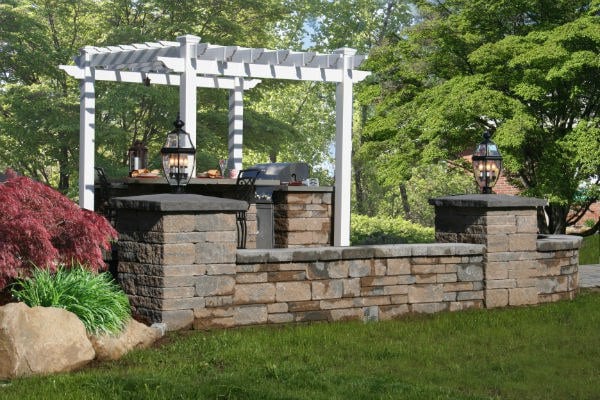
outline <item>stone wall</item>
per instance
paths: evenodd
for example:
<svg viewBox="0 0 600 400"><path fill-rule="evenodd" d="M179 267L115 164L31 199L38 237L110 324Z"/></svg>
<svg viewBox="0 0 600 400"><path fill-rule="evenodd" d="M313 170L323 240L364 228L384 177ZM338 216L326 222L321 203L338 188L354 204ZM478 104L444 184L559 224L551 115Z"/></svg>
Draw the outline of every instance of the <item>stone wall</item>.
<svg viewBox="0 0 600 400"><path fill-rule="evenodd" d="M119 233L118 248L118 281L128 295L134 316L147 322L166 322L170 330L190 327L194 318L194 310L213 304L211 296L197 296L198 291L204 287L198 284L198 277L203 277L204 285L211 284L220 287L234 284L232 280L211 277L228 272L235 272L237 233L234 211L247 208L247 202L234 200L220 199L197 195L177 194L163 194L118 198L112 199L118 211L116 228Z"/></svg>
<svg viewBox="0 0 600 400"><path fill-rule="evenodd" d="M325 247L309 249L238 250L235 271L223 271L222 275L198 277L198 295L212 298L210 302L194 310L194 329L231 327L243 325L319 321L335 321L352 319L367 320L391 319L410 312L436 312L446 310L452 311L483 307L483 246L459 244L429 244L423 245L345 247Z"/></svg>
<svg viewBox="0 0 600 400"><path fill-rule="evenodd" d="M466 195L434 199L430 202L436 206L436 241L441 242L479 243L487 246L484 257L485 273L485 288L486 308L531 304L573 297L578 286L577 277L577 259L581 238L569 236L550 236L538 239L537 214L537 207L547 204L544 200L502 195Z"/></svg>
<svg viewBox="0 0 600 400"><path fill-rule="evenodd" d="M236 250L235 210L247 208L248 203L193 195L153 195L117 199L118 257L119 280L130 297L135 314L152 322L166 322L170 330L193 327L197 329L246 325L356 319L371 320L395 318L407 313L450 311L472 308L512 306L545 302L574 297L578 286L577 260L581 238L567 236L538 236L535 216L540 200L491 195L457 196L432 200L436 207L436 236L439 243L431 244Z"/></svg>
<svg viewBox="0 0 600 400"><path fill-rule="evenodd" d="M288 190L278 190L273 193L274 211L274 240L276 248L293 248L327 246L333 243L332 225L333 217L332 193L331 188L308 187L292 188Z"/></svg>

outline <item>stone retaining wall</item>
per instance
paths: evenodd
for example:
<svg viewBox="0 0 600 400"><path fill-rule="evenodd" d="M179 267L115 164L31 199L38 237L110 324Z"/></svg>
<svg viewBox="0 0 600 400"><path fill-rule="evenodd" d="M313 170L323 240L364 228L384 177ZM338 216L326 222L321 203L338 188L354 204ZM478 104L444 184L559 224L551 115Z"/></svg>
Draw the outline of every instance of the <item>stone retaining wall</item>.
<svg viewBox="0 0 600 400"><path fill-rule="evenodd" d="M471 308L488 308L539 303L574 297L578 286L577 260L581 238L567 236L538 236L535 215L538 200L475 195L436 199L436 236L440 244L393 245L255 250L236 250L235 211L248 207L245 202L192 195L153 195L116 199L119 260L118 267L119 280L130 297L135 314L152 322L165 322L170 330L193 327L199 329L259 324L356 319L371 320L395 318L407 313L453 311Z"/></svg>
<svg viewBox="0 0 600 400"><path fill-rule="evenodd" d="M257 324L358 319L369 320L389 319L411 312L436 312L446 310L452 311L483 307L483 246L459 244L431 244L425 245L370 246L346 248L340 247L326 247L299 250L281 249L267 251L251 250L238 250L235 270L215 276L197 277L197 295L212 298L204 307L194 309L194 328L199 329Z"/></svg>

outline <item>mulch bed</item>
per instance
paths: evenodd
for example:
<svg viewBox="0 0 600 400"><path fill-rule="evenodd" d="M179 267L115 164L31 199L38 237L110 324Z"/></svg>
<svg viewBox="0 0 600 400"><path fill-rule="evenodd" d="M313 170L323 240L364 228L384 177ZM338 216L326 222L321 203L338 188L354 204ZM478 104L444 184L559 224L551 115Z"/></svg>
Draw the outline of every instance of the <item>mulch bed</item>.
<svg viewBox="0 0 600 400"><path fill-rule="evenodd" d="M0 291L0 306L2 306L12 302L16 302L16 301L12 296L9 288L4 288L4 289Z"/></svg>

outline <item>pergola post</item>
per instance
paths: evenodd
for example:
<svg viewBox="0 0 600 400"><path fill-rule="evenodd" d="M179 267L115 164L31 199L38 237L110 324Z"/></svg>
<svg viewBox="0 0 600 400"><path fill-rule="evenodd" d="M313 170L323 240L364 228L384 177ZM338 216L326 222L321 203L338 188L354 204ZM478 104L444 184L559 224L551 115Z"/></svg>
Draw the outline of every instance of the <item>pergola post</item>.
<svg viewBox="0 0 600 400"><path fill-rule="evenodd" d="M333 51L343 56L342 81L336 84L336 135L335 158L335 201L334 224L334 234L333 238L334 246L348 246L350 242L351 175L352 137L353 102L353 84L350 66L350 59L356 53L356 49L342 48Z"/></svg>
<svg viewBox="0 0 600 400"><path fill-rule="evenodd" d="M94 186L95 174L94 170L95 162L95 106L94 69L90 65L90 55L85 47L81 52L81 57L83 61L83 77L80 81L80 123L79 182L79 203L82 208L90 210L94 210Z"/></svg>
<svg viewBox="0 0 600 400"><path fill-rule="evenodd" d="M180 44L179 55L183 62L183 71L181 74L179 92L179 110L181 120L185 123L184 130L189 133L192 144L196 149L196 126L197 104L197 48L200 38L193 35L178 36L177 39ZM195 177L195 165L192 173Z"/></svg>
<svg viewBox="0 0 600 400"><path fill-rule="evenodd" d="M243 127L243 99L244 83L243 78L235 77L234 80L234 89L229 90L229 118L228 141L228 163L227 168L233 168L239 171L242 167Z"/></svg>

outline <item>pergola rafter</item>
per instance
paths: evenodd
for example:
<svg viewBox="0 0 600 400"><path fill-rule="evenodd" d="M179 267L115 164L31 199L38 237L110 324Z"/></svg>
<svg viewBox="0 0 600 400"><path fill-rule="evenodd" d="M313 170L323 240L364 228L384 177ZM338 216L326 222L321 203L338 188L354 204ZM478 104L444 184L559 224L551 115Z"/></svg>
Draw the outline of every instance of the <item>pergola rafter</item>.
<svg viewBox="0 0 600 400"><path fill-rule="evenodd" d="M196 143L196 91L197 87L228 89L230 93L229 110L229 168L242 169L243 119L243 92L253 88L263 79L275 79L328 82L336 83L336 137L334 245L349 245L352 118L353 85L368 76L370 72L356 70L367 56L355 55L355 50L347 48L339 49L330 54L215 45L200 42L200 38L187 35L176 38L177 42L163 41L126 45L100 47L86 46L75 60L75 65L59 66L69 75L80 80L80 171L79 186L80 204L83 208L94 209L94 168L95 104L94 81L107 81L137 83L148 83L180 86L180 113L195 147Z"/></svg>

